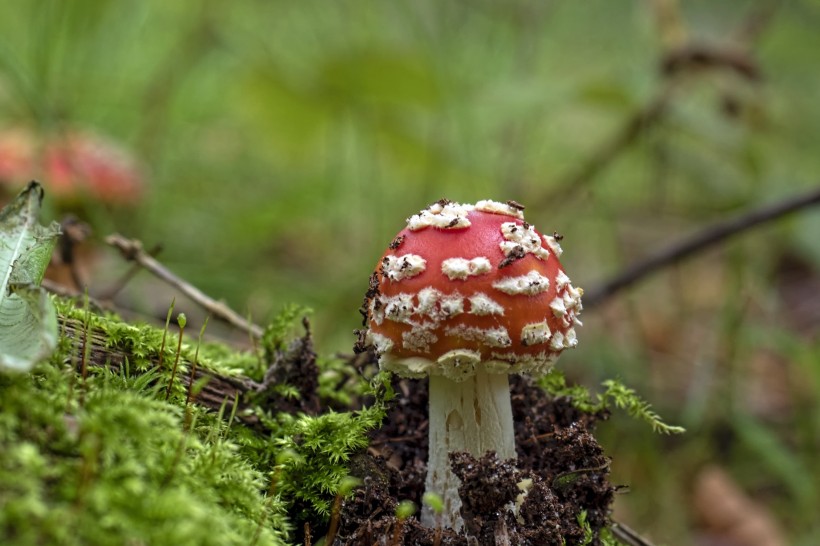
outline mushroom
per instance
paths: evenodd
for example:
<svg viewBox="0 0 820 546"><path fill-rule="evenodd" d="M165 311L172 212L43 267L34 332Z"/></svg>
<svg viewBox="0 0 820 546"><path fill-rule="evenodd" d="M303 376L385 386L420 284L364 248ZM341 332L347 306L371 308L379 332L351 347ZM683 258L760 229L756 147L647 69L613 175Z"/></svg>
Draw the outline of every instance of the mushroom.
<svg viewBox="0 0 820 546"><path fill-rule="evenodd" d="M35 133L24 126L0 131L0 185L22 184L36 177L42 179L53 196L70 208L87 198L106 205L123 206L132 206L139 201L143 192L143 176L137 162L129 152L111 139L89 131L72 129L46 134Z"/></svg>
<svg viewBox="0 0 820 546"><path fill-rule="evenodd" d="M17 191L16 187L33 179L41 179L63 217L63 231L59 246L46 273L47 279L65 286L73 286L81 292L91 272L99 269L99 253L87 239L91 229L81 220L89 216L89 205L103 205L121 213L132 211L139 203L144 192L143 173L135 157L126 149L111 139L91 131L67 128L63 130L43 133L22 126L0 130L0 201Z"/></svg>
<svg viewBox="0 0 820 546"><path fill-rule="evenodd" d="M523 219L523 206L512 201L505 203L486 200L470 205L441 200L407 220L407 225L392 242L373 274L363 310L366 326L364 341L375 348L381 368L405 377L418 378L429 376L429 448L426 490L443 497L442 525L459 530L463 523L459 513L458 479L451 470L447 453L464 450L477 458L492 450L502 459L516 459L508 373L545 374L562 351L575 345L582 290L573 288L558 259L562 251L556 237L542 235ZM422 523L431 527L437 523L430 509L422 511Z"/></svg>

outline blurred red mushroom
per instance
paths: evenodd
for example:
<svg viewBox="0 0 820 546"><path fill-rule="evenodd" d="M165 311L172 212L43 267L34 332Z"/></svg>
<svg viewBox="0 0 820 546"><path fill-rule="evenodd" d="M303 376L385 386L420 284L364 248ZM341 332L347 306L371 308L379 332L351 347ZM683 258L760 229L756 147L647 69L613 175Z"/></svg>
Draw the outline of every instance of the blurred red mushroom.
<svg viewBox="0 0 820 546"><path fill-rule="evenodd" d="M110 139L88 130L68 129L47 133L38 133L26 127L16 127L0 131L0 186L8 198L33 179L41 182L52 204L64 219L62 223L64 232L46 275L50 280L82 290L94 261L94 251L81 243L91 232L86 223L89 207L102 205L122 210L134 207L141 199L144 187L142 173L135 158L127 150Z"/></svg>
<svg viewBox="0 0 820 546"><path fill-rule="evenodd" d="M132 205L141 197L143 188L142 175L136 161L128 151L110 139L90 131L76 130L66 130L42 136L27 129L17 127L0 132L0 185L20 187L33 179L39 179L50 196L70 206L85 200L111 205Z"/></svg>

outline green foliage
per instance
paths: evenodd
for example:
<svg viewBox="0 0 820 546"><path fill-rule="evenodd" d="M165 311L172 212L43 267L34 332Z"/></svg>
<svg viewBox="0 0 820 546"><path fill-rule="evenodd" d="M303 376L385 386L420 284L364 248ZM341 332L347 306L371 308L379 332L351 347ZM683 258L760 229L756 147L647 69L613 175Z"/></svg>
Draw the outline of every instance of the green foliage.
<svg viewBox="0 0 820 546"><path fill-rule="evenodd" d="M422 499L423 504L428 506L437 514L441 514L444 508L443 499L438 494L431 492L425 492Z"/></svg>
<svg viewBox="0 0 820 546"><path fill-rule="evenodd" d="M606 380L601 384L605 389L603 393L592 394L584 387L580 385L567 385L565 375L554 367L550 372L540 380L541 386L554 397L568 397L573 406L586 413L596 413L614 407L625 410L632 417L643 421L649 424L654 432L666 434L679 434L686 431L682 427L665 424L658 414L652 410L650 404L638 396L636 392L617 380Z"/></svg>
<svg viewBox="0 0 820 546"><path fill-rule="evenodd" d="M37 362L50 355L57 343L56 313L49 297L39 286L44 274L60 231L59 225L52 223L48 228L39 224L39 214L43 191L39 184L32 182L15 200L0 211L0 370L7 369L22 371L28 370Z"/></svg>
<svg viewBox="0 0 820 546"><path fill-rule="evenodd" d="M262 339L262 347L269 353L283 350L285 342L291 334L292 330L303 317L309 316L312 312L309 308L294 304L288 304L271 320L264 332Z"/></svg>
<svg viewBox="0 0 820 546"><path fill-rule="evenodd" d="M412 516L416 513L417 509L416 505L412 501L406 500L402 500L397 506L395 512L396 517L400 520L404 520Z"/></svg>
<svg viewBox="0 0 820 546"><path fill-rule="evenodd" d="M315 518L317 514L323 518L330 516L333 497L342 489L348 476L347 464L353 454L368 445L367 432L379 426L386 412L385 404L392 396L388 374L381 373L374 380L371 391L375 398L374 404L361 410L341 413L332 411L318 416L280 414L263 417L263 423L274 432L266 445L255 444L246 447L257 450L255 457L262 457L266 465L276 460L276 472L280 479L276 486L277 490L284 498L291 499L300 507L299 512L291 515L298 518ZM290 454L279 462L274 458L282 452Z"/></svg>
<svg viewBox="0 0 820 546"><path fill-rule="evenodd" d="M578 523L583 531L584 537L578 546L588 546L595 543L596 534L591 528L587 518L587 511L582 511L578 514L577 519ZM608 528L603 528L597 535L597 537L601 546L623 546L623 543L616 539Z"/></svg>
<svg viewBox="0 0 820 546"><path fill-rule="evenodd" d="M0 376L0 469L0 536L17 544L108 545L130 542L163 545L190 543L215 545L247 545L263 515L268 523L260 534L258 544L284 545L288 525L282 500L268 504L263 501L264 474L236 455L237 445L228 439L205 442L208 425L199 426L191 435L184 432L181 408L161 401L154 390L145 388L144 383L100 370L92 373L85 386L55 363L41 364L26 376Z"/></svg>
<svg viewBox="0 0 820 546"><path fill-rule="evenodd" d="M92 367L85 382L65 365L76 350L65 338L60 342L58 354L26 375L0 375L0 488L0 543L12 537L17 545L45 543L102 545L135 542L150 544L285 545L295 521L327 517L334 496L352 491L346 466L352 455L367 445L367 432L378 426L385 414L385 403L391 394L387 375L377 377L370 389L376 403L357 412L333 412L318 416L257 413L271 431L266 437L244 426L232 425L236 416L186 405L181 384L166 403L165 396L176 343L166 344L164 370L150 364L162 352L162 329L124 324L115 317L74 308L69 302L55 301L68 320L87 319L89 330L100 329L110 336L109 345L134 351L140 355L116 372ZM231 352L212 343L199 365L226 374L226 366L215 357ZM191 348L183 343L183 359L191 359ZM234 356L228 372L242 371L231 367L245 358Z"/></svg>

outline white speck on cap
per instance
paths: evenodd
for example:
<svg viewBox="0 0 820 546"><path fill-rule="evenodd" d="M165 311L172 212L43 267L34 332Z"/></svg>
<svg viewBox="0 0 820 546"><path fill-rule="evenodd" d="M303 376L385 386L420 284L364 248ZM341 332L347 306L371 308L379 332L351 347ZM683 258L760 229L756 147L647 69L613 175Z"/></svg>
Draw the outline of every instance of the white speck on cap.
<svg viewBox="0 0 820 546"><path fill-rule="evenodd" d="M382 261L384 274L390 281L400 281L406 278L411 278L420 274L426 269L426 261L423 257L413 254L405 254L400 256L386 256Z"/></svg>
<svg viewBox="0 0 820 546"><path fill-rule="evenodd" d="M555 332L553 335L549 345L553 350L558 351L562 351L564 348L564 335L560 332Z"/></svg>
<svg viewBox="0 0 820 546"><path fill-rule="evenodd" d="M563 252L563 251L560 245L557 241L554 236L544 235L543 237L547 245L553 252L559 259Z"/></svg>
<svg viewBox="0 0 820 546"><path fill-rule="evenodd" d="M469 313L477 316L500 315L504 315L505 308L487 295L481 292L478 292L469 298L470 308Z"/></svg>
<svg viewBox="0 0 820 546"><path fill-rule="evenodd" d="M508 204L490 200L481 200L475 204L475 210L485 212L510 216L523 220L524 216L523 211Z"/></svg>
<svg viewBox="0 0 820 546"><path fill-rule="evenodd" d="M407 228L412 231L416 231L429 227L433 227L443 229L461 229L469 227L471 224L467 217L468 213L474 209L474 205L465 205L451 202L444 204L437 202L432 205L427 209L423 210L407 219Z"/></svg>
<svg viewBox="0 0 820 546"><path fill-rule="evenodd" d="M492 284L493 288L510 295L535 295L544 292L549 289L549 279L545 277L533 269L527 275L514 277L506 277L497 281Z"/></svg>
<svg viewBox="0 0 820 546"><path fill-rule="evenodd" d="M388 337L381 334L368 331L366 339L366 342L374 346L378 354L382 354L390 352L394 345L393 341Z"/></svg>
<svg viewBox="0 0 820 546"><path fill-rule="evenodd" d="M555 297L549 305L553 312L554 316L558 317L562 317L567 313L567 309L565 303L563 299L559 297Z"/></svg>
<svg viewBox="0 0 820 546"><path fill-rule="evenodd" d="M414 311L413 294L405 293L401 293L394 296L379 296L383 304L385 317L390 320L397 322L406 323L410 323L410 318Z"/></svg>
<svg viewBox="0 0 820 546"><path fill-rule="evenodd" d="M464 309L463 302L464 304L464 299L460 293L456 292L455 293L442 296L440 300L440 311L442 318L446 319L463 313Z"/></svg>
<svg viewBox="0 0 820 546"><path fill-rule="evenodd" d="M563 270L559 270L556 276L555 283L556 281L556 289L560 291L560 290L571 283L570 279Z"/></svg>
<svg viewBox="0 0 820 546"><path fill-rule="evenodd" d="M417 295L418 303L416 310L419 314L432 317L437 311L436 305L442 294L441 292L431 287L427 287L419 291Z"/></svg>
<svg viewBox="0 0 820 546"><path fill-rule="evenodd" d="M578 342L574 328L571 328L566 331L564 338L564 348L572 348L576 346Z"/></svg>
<svg viewBox="0 0 820 546"><path fill-rule="evenodd" d="M549 327L546 321L528 324L523 327L521 333L521 341L523 346L528 346L545 343L549 341L552 335Z"/></svg>
<svg viewBox="0 0 820 546"><path fill-rule="evenodd" d="M438 341L438 336L433 332L430 324L424 323L415 325L408 331L402 333L402 344L405 349L417 352L430 352L430 345Z"/></svg>
<svg viewBox="0 0 820 546"><path fill-rule="evenodd" d="M487 273L492 269L490 261L485 257L477 257L472 259L458 258L451 258L444 260L441 265L442 273L452 280L458 279L463 280L470 276L475 276Z"/></svg>
<svg viewBox="0 0 820 546"><path fill-rule="evenodd" d="M540 237L532 226L528 224L526 226L512 222L506 222L501 225L501 232L505 239L499 245L505 256L509 256L515 248L520 247L527 253L535 255L538 259L545 260L549 258L549 252L542 247Z"/></svg>
<svg viewBox="0 0 820 546"><path fill-rule="evenodd" d="M483 328L462 325L458 325L445 328L445 336L456 337L468 341L476 341L489 347L501 348L510 346L512 342L505 327Z"/></svg>

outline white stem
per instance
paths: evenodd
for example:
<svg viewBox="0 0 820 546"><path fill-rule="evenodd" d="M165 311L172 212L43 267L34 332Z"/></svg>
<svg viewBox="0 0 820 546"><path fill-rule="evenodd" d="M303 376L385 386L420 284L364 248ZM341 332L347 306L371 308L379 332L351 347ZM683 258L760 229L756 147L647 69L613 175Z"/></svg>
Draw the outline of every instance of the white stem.
<svg viewBox="0 0 820 546"><path fill-rule="evenodd" d="M429 449L426 491L440 495L444 504L440 525L458 530L462 527L463 522L459 512L461 503L458 493L459 480L451 471L448 452L465 451L477 458L489 451L495 451L500 459L516 458L508 375L488 373L480 365L474 375L458 383L440 375L431 376L429 383ZM439 524L435 515L429 507L425 506L422 512L422 524L432 528Z"/></svg>

